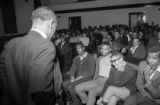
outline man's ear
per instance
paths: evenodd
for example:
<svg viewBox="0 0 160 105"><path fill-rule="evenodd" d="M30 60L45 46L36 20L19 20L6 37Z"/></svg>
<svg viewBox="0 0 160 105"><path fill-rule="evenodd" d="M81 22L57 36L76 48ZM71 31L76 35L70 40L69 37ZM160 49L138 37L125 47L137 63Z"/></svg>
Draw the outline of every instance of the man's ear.
<svg viewBox="0 0 160 105"><path fill-rule="evenodd" d="M54 22L53 24L53 20L50 20L49 23L51 29L52 29Z"/></svg>
<svg viewBox="0 0 160 105"><path fill-rule="evenodd" d="M53 25L53 20L47 20L47 23L50 29L52 29Z"/></svg>

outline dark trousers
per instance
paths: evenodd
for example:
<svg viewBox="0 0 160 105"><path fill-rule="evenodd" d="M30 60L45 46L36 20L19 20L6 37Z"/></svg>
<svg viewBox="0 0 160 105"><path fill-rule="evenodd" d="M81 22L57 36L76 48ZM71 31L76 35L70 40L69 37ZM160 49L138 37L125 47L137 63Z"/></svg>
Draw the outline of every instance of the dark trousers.
<svg viewBox="0 0 160 105"><path fill-rule="evenodd" d="M138 92L135 94L130 96L125 100L124 105L158 105L158 104L146 96L144 96L140 93Z"/></svg>
<svg viewBox="0 0 160 105"><path fill-rule="evenodd" d="M81 79L71 83L70 80L69 78L68 80L64 81L62 85L65 93L67 93L68 90L68 92L71 97L72 103L73 101L73 105L81 105L81 104L80 100L75 91L75 86L79 84L88 80L89 79ZM67 94L66 99L69 97Z"/></svg>

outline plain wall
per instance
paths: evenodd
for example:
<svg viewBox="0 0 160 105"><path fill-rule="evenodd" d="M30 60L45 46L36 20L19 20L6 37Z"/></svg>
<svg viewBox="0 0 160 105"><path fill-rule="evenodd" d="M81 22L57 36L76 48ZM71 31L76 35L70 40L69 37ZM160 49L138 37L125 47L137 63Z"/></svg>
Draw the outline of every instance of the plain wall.
<svg viewBox="0 0 160 105"><path fill-rule="evenodd" d="M64 10L80 9L87 8L102 7L106 6L110 6L125 5L133 4L146 3L155 2L159 2L159 0L94 0L96 1L84 2L72 3L57 5L51 4L51 5L55 11ZM64 0L59 0L62 1Z"/></svg>
<svg viewBox="0 0 160 105"><path fill-rule="evenodd" d="M160 24L160 11L158 10L160 7L160 6L152 6L148 7L134 8L126 9L122 9L106 10L101 11L85 12L69 13L61 14L57 14L58 18L58 25L57 29L68 28L69 28L69 24L68 19L69 17L80 16L81 16L82 28L88 27L89 25L93 26L106 25L120 24L124 24L129 25L129 13L136 12L142 12L146 13L146 18L147 16L146 22L150 24L152 22L156 22L154 23Z"/></svg>
<svg viewBox="0 0 160 105"><path fill-rule="evenodd" d="M150 23L153 21L156 23L160 24L160 11L158 11L159 5L158 7L152 6L150 7L135 8L125 9L119 9L109 10L99 11L85 12L69 13L61 14L57 14L58 21L58 25L57 29L65 28L69 28L69 26L68 17L81 16L82 22L82 28L86 27L90 25L94 26L94 25L98 26L99 25L105 25L120 24L124 24L128 25L129 21L129 14L127 13L134 12L146 12L147 18L147 22ZM137 3L150 2L154 2L159 0L116 0L108 0L110 1L104 0L99 0L91 2L77 3L71 3L74 0L50 0L49 2L53 1L52 2L50 5L51 8L55 11L73 9L80 8L84 8L97 7L113 5L121 5ZM25 0L15 0L16 19L17 23L17 32L21 34L28 32L31 26L31 18L30 20L31 13L34 7L33 2L33 0L28 0L28 2L25 2ZM72 4L68 4L60 5L61 3L70 3ZM52 5L58 3L59 5Z"/></svg>

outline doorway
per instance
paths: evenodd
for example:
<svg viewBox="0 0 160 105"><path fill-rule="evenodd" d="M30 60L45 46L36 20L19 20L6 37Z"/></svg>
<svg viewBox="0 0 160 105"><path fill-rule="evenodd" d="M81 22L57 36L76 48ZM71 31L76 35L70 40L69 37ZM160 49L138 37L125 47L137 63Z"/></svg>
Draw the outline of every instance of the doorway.
<svg viewBox="0 0 160 105"><path fill-rule="evenodd" d="M129 27L133 27L137 26L138 27L142 25L142 24L146 22L146 14L143 12L135 12L133 13L129 13Z"/></svg>
<svg viewBox="0 0 160 105"><path fill-rule="evenodd" d="M75 17L69 17L69 28L70 30L76 32L74 31L81 30L81 16L77 16Z"/></svg>

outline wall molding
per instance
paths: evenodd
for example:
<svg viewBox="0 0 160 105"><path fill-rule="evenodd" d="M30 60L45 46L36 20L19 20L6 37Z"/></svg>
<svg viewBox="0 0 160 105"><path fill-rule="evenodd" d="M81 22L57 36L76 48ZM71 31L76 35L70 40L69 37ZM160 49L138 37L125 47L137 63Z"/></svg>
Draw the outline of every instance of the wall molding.
<svg viewBox="0 0 160 105"><path fill-rule="evenodd" d="M133 8L144 7L150 5L156 6L160 6L160 2L148 2L150 3L145 3L131 4L120 5L110 6L97 7L89 8L75 9L63 10L55 11L55 14L60 14L69 13L82 12L97 11L106 10L121 9Z"/></svg>

